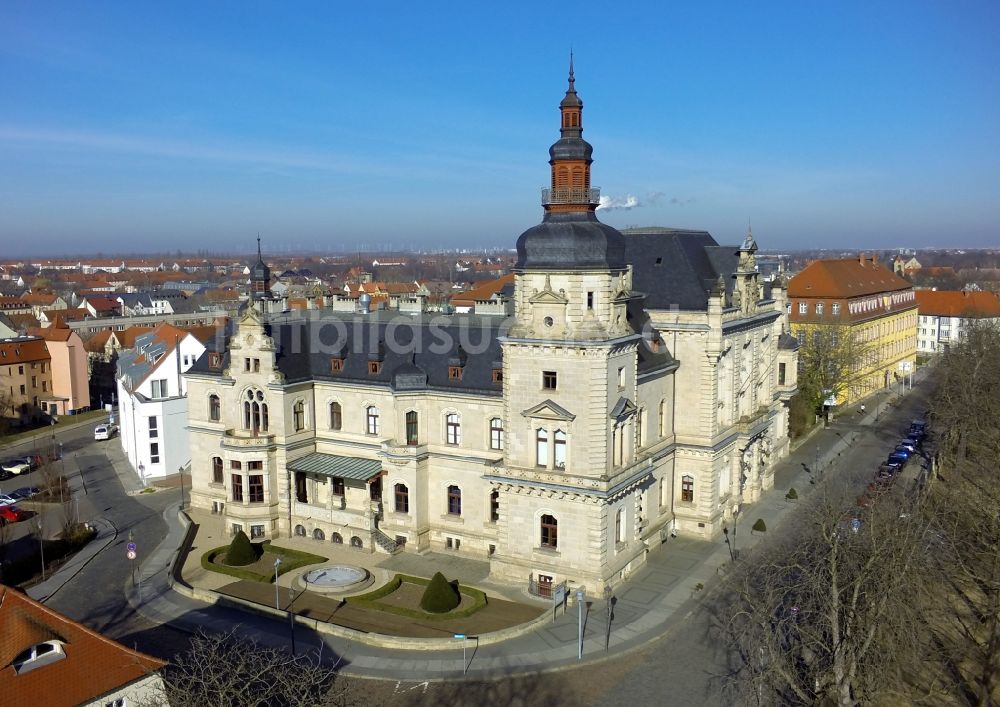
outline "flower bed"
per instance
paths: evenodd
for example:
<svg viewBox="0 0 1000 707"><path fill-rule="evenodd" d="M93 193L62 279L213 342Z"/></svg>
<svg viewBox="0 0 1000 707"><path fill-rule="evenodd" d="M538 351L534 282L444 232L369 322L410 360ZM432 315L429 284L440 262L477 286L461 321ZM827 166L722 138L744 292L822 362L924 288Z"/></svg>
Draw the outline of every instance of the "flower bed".
<svg viewBox="0 0 1000 707"><path fill-rule="evenodd" d="M208 551L202 555L201 564L203 569L257 582L270 583L274 581L274 560L279 558L282 560L277 573L281 575L304 566L326 562L329 558L296 550L271 545L269 541L253 544L258 551L258 560L250 565L238 566L231 566L224 564L225 553L229 550L228 544Z"/></svg>
<svg viewBox="0 0 1000 707"><path fill-rule="evenodd" d="M462 602L458 608L452 611L440 614L425 612L419 606L419 601L423 588L430 583L429 579L397 574L386 584L370 593L347 598L347 603L367 608L413 618L432 621L467 617L479 611L487 605L487 597L481 590L459 585L458 589L462 597ZM403 606L382 601L405 588L404 584L419 587L420 591L412 594L412 606Z"/></svg>

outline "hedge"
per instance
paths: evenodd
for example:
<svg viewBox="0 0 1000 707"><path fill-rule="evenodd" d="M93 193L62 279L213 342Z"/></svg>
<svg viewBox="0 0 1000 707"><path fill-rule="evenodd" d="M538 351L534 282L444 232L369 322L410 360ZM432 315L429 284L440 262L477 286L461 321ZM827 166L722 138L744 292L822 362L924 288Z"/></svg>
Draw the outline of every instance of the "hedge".
<svg viewBox="0 0 1000 707"><path fill-rule="evenodd" d="M399 588L403 582L424 586L430 585L429 579L406 575L396 574L390 582L377 590L365 594L347 598L345 602L362 607L413 618L433 621L467 617L487 606L488 600L486 594L480 590L470 587L459 585L458 590L473 600L473 604L464 609L443 614L435 614L416 609L409 609L390 605L377 601Z"/></svg>
<svg viewBox="0 0 1000 707"><path fill-rule="evenodd" d="M257 544L259 550L263 552L282 557L282 562L279 568L279 576L298 568L308 565L326 562L329 558L300 551L271 545L269 541ZM201 565L203 569L243 579L265 583L272 583L274 579L273 571L266 575L262 575L240 567L214 564L213 560L218 554L227 552L230 546L226 545L212 549L203 554L201 558Z"/></svg>

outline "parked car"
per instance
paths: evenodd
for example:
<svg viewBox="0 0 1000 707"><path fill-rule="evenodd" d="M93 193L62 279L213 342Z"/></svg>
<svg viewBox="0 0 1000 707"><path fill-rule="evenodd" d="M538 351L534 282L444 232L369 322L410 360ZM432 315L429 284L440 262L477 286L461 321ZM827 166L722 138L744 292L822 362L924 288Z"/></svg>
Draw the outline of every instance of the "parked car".
<svg viewBox="0 0 1000 707"><path fill-rule="evenodd" d="M31 467L22 457L18 459L11 459L4 462L0 466L4 470L12 474L22 474L30 471Z"/></svg>
<svg viewBox="0 0 1000 707"><path fill-rule="evenodd" d="M14 497L5 493L0 493L0 506L10 505L15 503L18 501Z"/></svg>
<svg viewBox="0 0 1000 707"><path fill-rule="evenodd" d="M915 433L910 432L905 439L913 444L916 449L920 449L922 447L923 437Z"/></svg>
<svg viewBox="0 0 1000 707"><path fill-rule="evenodd" d="M906 449L911 455L917 452L916 445L912 441L908 439L904 439L897 445L897 449Z"/></svg>
<svg viewBox="0 0 1000 707"><path fill-rule="evenodd" d="M10 497L19 501L21 500L28 499L40 493L40 488L28 486L19 488L9 494Z"/></svg>
<svg viewBox="0 0 1000 707"><path fill-rule="evenodd" d="M10 504L0 506L0 524L6 524L10 522L18 522L28 517L28 514L14 505Z"/></svg>
<svg viewBox="0 0 1000 707"><path fill-rule="evenodd" d="M917 419L919 420L913 420L910 425L909 433L913 434L917 434L921 436L921 437L926 436L926 430L927 424L925 421Z"/></svg>
<svg viewBox="0 0 1000 707"><path fill-rule="evenodd" d="M112 438L116 434L118 427L113 424L109 423L96 426L94 432L94 440L107 440Z"/></svg>
<svg viewBox="0 0 1000 707"><path fill-rule="evenodd" d="M40 455L35 454L26 455L23 459L29 466L30 470L34 470L42 465L42 459Z"/></svg>
<svg viewBox="0 0 1000 707"><path fill-rule="evenodd" d="M894 452L890 454L887 460L887 464L897 464L901 466L905 465L908 460L910 455L907 453L894 451Z"/></svg>

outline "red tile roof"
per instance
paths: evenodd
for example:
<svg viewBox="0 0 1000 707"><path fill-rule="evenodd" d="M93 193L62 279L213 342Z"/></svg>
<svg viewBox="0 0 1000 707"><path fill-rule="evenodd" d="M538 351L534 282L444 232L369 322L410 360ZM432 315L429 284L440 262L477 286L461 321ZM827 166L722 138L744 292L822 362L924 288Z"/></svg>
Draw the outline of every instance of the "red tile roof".
<svg viewBox="0 0 1000 707"><path fill-rule="evenodd" d="M0 365L52 360L48 351L44 340L37 338L27 339L11 340L0 342Z"/></svg>
<svg viewBox="0 0 1000 707"><path fill-rule="evenodd" d="M984 318L1000 317L1000 300L994 292L984 291L949 291L915 290L919 315L955 317Z"/></svg>
<svg viewBox="0 0 1000 707"><path fill-rule="evenodd" d="M490 299L507 285L513 283L515 278L514 274L509 274L497 279L480 283L472 289L463 292L457 293L450 298L450 302L454 305L472 306L477 301L484 301Z"/></svg>
<svg viewBox="0 0 1000 707"><path fill-rule="evenodd" d="M63 342L68 341L73 332L66 324L64 320L56 316L56 318L51 326L47 327L36 327L30 328L27 332L29 336L36 336L44 339L48 341L58 341Z"/></svg>
<svg viewBox="0 0 1000 707"><path fill-rule="evenodd" d="M863 256L859 258L828 260L815 260L789 280L788 297L807 298L850 298L886 292L910 289L912 285L881 264L876 259Z"/></svg>
<svg viewBox="0 0 1000 707"><path fill-rule="evenodd" d="M11 707L33 704L55 707L75 705L89 701L130 684L166 666L163 661L127 648L61 615L11 588L0 585L0 660L0 707ZM65 658L17 675L12 662L25 649L47 640L58 640L64 643Z"/></svg>

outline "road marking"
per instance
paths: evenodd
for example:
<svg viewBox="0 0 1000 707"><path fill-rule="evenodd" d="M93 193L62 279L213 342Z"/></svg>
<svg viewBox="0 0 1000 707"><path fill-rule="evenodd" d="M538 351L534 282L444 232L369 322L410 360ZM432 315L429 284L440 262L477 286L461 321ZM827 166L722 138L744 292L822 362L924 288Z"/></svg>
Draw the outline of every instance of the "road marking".
<svg viewBox="0 0 1000 707"><path fill-rule="evenodd" d="M421 693L425 694L429 685L429 681L425 681L416 683L411 687L406 688L402 690L399 689L403 681L397 681L394 690L394 694L401 694L418 688L422 688Z"/></svg>

